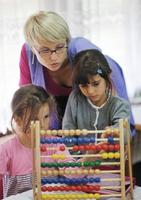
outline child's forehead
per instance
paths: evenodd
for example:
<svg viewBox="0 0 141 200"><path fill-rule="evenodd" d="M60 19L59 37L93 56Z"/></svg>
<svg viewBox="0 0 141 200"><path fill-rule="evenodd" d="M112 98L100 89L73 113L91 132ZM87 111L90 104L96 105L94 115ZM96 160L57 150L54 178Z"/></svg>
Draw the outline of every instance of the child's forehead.
<svg viewBox="0 0 141 200"><path fill-rule="evenodd" d="M100 80L102 77L98 74L94 74L96 75L90 75L88 76L88 80L89 82L96 81Z"/></svg>

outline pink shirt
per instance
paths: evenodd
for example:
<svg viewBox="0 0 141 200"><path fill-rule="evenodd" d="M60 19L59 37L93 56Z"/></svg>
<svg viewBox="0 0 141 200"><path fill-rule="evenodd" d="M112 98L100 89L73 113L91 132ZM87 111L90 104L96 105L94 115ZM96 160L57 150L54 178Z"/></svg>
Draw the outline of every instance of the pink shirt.
<svg viewBox="0 0 141 200"><path fill-rule="evenodd" d="M0 146L0 175L3 175L4 179L3 178L4 186L4 194L3 196L5 197L26 191L32 189L32 149L28 148L21 144L17 136L15 134L15 137L14 137L5 143ZM48 148L54 148L52 149L47 149L49 150L43 154L47 155L58 154L62 154L62 150L61 152L59 149L60 144L48 144ZM63 153L66 157L66 159L62 161L65 162L72 162L76 161L72 158L68 157L66 155L70 155L69 152L66 147L66 149ZM54 162L54 160L49 156L50 157L43 158L42 161L49 162ZM63 162L61 161L63 160L59 159L55 161L58 162Z"/></svg>

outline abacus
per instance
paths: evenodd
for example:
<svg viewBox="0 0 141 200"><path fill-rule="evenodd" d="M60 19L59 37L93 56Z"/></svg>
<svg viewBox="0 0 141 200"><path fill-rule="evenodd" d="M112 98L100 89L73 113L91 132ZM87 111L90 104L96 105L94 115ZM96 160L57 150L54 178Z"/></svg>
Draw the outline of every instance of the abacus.
<svg viewBox="0 0 141 200"><path fill-rule="evenodd" d="M79 130L44 130L40 129L40 121L31 122L32 143L33 155L33 194L34 200L62 200L86 199L117 198L125 200L127 195L126 190L125 167L127 162L129 180L128 193L131 200L133 197L133 186L131 154L129 125L126 119L119 119L119 128L110 128L103 130L85 130L87 129ZM77 152L82 151L78 154L68 155L68 157L72 157L77 160L74 162L62 162L66 157L63 152L66 148L70 151ZM46 147L50 144L59 144L59 150L63 153L61 154L52 154L48 155L46 152L54 149L55 148ZM100 177L104 174L110 174L116 174L115 178L109 178ZM41 161L43 159L47 159L45 158L54 160L50 162ZM112 166L111 170L102 168L105 166ZM110 183L114 182L120 183L114 186ZM56 162L57 159L62 160L61 162ZM90 162L85 158L91 158ZM108 185L103 186L105 181ZM89 150L94 153L90 155ZM108 193L102 191L109 191ZM124 144L126 139L126 145Z"/></svg>

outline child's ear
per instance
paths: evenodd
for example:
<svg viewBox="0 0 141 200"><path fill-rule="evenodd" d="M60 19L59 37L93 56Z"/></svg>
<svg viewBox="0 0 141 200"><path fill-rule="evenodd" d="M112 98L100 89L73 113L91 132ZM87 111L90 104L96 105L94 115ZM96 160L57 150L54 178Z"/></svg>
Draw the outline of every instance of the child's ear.
<svg viewBox="0 0 141 200"><path fill-rule="evenodd" d="M20 126L21 126L22 120L20 117L16 116L14 116L14 119L16 123Z"/></svg>

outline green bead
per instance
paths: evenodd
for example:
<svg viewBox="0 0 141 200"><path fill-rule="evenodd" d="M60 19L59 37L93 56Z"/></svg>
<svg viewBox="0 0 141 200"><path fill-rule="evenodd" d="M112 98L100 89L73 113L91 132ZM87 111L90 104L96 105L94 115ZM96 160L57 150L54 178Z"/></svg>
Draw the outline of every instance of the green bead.
<svg viewBox="0 0 141 200"><path fill-rule="evenodd" d="M69 162L65 162L67 163L64 163L64 167L70 167L70 163Z"/></svg>
<svg viewBox="0 0 141 200"><path fill-rule="evenodd" d="M96 162L93 161L89 162L89 165L92 167L96 166L95 165L95 163Z"/></svg>
<svg viewBox="0 0 141 200"><path fill-rule="evenodd" d="M82 166L82 162L77 162L76 165L77 167L81 167Z"/></svg>
<svg viewBox="0 0 141 200"><path fill-rule="evenodd" d="M70 163L71 168L72 167L75 167L76 165L76 164L72 162L73 163Z"/></svg>
<svg viewBox="0 0 141 200"><path fill-rule="evenodd" d="M100 160L96 160L95 163L96 166L100 166L101 162Z"/></svg>
<svg viewBox="0 0 141 200"><path fill-rule="evenodd" d="M87 161L86 161L82 164L86 167L90 166L89 165L89 162Z"/></svg>
<svg viewBox="0 0 141 200"><path fill-rule="evenodd" d="M46 167L46 163L41 163L41 167L44 167L42 168Z"/></svg>
<svg viewBox="0 0 141 200"><path fill-rule="evenodd" d="M64 167L65 165L64 164L66 163L58 163L58 167Z"/></svg>

